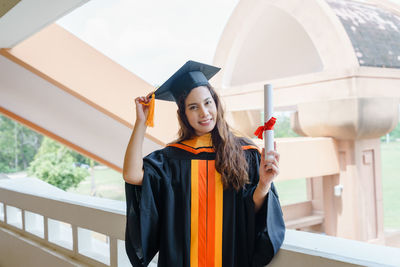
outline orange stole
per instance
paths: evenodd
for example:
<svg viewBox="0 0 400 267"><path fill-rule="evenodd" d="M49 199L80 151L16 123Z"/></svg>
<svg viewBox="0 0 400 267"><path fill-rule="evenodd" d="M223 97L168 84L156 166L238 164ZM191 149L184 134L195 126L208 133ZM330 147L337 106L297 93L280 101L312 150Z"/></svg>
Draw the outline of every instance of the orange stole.
<svg viewBox="0 0 400 267"><path fill-rule="evenodd" d="M222 267L222 242L223 198L223 187L220 174L215 170L215 161L199 160L191 160L191 233L190 256L190 267Z"/></svg>

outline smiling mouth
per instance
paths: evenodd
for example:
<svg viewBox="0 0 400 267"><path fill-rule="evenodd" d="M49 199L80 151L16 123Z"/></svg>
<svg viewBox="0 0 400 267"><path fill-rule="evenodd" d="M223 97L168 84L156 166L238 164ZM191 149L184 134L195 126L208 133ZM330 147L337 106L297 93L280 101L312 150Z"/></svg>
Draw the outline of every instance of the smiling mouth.
<svg viewBox="0 0 400 267"><path fill-rule="evenodd" d="M210 119L202 121L199 122L199 124L203 125L207 125L212 121L211 117Z"/></svg>

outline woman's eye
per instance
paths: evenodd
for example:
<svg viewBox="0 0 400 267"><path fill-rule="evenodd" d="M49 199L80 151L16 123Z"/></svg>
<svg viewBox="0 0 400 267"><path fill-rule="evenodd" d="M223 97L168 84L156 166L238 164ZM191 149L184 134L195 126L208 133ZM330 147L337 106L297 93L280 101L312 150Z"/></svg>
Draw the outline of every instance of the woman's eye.
<svg viewBox="0 0 400 267"><path fill-rule="evenodd" d="M209 101L206 101L205 105L206 103L206 105L211 104L211 100L207 100Z"/></svg>
<svg viewBox="0 0 400 267"><path fill-rule="evenodd" d="M191 106L190 105L189 110L192 110L196 109L196 106Z"/></svg>

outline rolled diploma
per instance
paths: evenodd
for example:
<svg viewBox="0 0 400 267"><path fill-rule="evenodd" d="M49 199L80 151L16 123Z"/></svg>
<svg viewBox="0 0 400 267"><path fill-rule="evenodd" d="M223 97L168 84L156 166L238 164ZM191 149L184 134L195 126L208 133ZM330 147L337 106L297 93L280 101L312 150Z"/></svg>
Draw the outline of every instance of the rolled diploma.
<svg viewBox="0 0 400 267"><path fill-rule="evenodd" d="M268 84L264 85L264 123L265 123L272 117L273 113L273 95L272 93L273 89L271 84ZM264 130L265 149L265 153L264 158L267 159L267 157L266 153L270 151L274 150L274 131L272 130L266 130L265 132ZM270 156L271 159L274 156Z"/></svg>

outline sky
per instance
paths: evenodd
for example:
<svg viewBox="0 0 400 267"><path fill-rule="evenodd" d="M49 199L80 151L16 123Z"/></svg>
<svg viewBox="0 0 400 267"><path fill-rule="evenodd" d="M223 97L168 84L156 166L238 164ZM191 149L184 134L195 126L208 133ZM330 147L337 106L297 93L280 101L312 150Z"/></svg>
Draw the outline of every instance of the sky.
<svg viewBox="0 0 400 267"><path fill-rule="evenodd" d="M239 0L204 0L200 1L190 0L147 0L143 1L133 0L92 0L57 21L58 24L144 80L153 85L160 85L171 75L188 60L194 60L212 65L215 51L225 26Z"/></svg>

